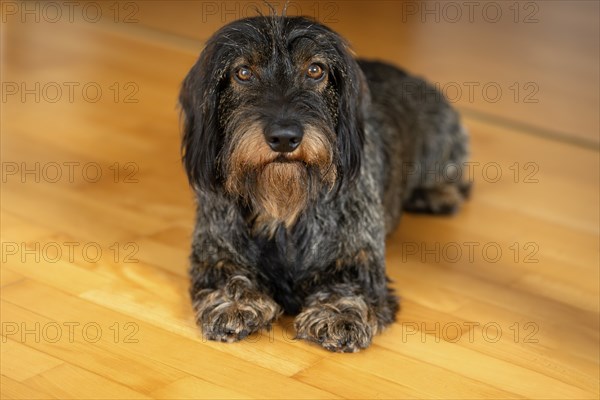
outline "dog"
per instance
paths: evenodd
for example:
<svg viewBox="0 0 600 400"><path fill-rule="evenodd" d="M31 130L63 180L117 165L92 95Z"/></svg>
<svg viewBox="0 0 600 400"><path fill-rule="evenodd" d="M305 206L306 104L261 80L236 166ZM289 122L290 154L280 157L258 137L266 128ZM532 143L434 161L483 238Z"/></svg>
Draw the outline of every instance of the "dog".
<svg viewBox="0 0 600 400"><path fill-rule="evenodd" d="M386 235L395 229L403 211L446 214L455 212L468 195L469 183L434 171L457 170L468 158L468 137L458 115L439 92L426 82L386 63L355 59L347 42L338 34L311 18L270 15L234 20L214 34L183 81L179 98L183 120L182 161L197 201L197 215L190 259L190 293L197 323L206 339L233 343L270 326L283 312L293 316L297 338L313 342L334 352L355 352L368 347L375 335L393 322L400 305L386 274L384 251Z"/></svg>

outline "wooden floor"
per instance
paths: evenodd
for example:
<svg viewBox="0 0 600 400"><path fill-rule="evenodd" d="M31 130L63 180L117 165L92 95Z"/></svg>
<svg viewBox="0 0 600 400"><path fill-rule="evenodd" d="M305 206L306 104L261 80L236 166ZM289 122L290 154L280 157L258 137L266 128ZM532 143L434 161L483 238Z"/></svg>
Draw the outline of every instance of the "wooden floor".
<svg viewBox="0 0 600 400"><path fill-rule="evenodd" d="M423 2L294 2L306 14L317 16L349 38L359 55L390 60L438 83L454 98L472 135L474 194L461 213L451 218L406 215L399 229L388 239L387 268L404 303L396 324L375 339L372 348L357 354L333 354L293 338L290 318L283 318L272 331L232 345L203 341L194 325L187 294L186 271L194 204L179 161L177 94L180 83L207 38L217 27L243 13L244 2L159 2L93 2L82 18L83 4L75 6L73 23L65 7L61 17L41 3L2 3L1 218L2 261L1 274L1 398L133 399L234 398L432 398L465 399L490 398L588 399L599 398L599 106L598 1L495 2L504 15L496 24L484 19L478 7L470 23L466 9L458 22L446 2L429 2L434 14L423 14ZM94 24L92 7L99 7L103 18ZM497 100L493 91L499 87L503 95Z"/></svg>

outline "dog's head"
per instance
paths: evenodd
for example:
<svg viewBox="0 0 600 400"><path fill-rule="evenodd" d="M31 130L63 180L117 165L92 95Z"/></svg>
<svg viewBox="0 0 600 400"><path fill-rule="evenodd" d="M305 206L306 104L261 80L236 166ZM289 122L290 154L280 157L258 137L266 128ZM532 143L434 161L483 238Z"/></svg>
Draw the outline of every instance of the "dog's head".
<svg viewBox="0 0 600 400"><path fill-rule="evenodd" d="M183 82L180 99L184 117L183 160L191 185L198 190L221 190L244 201L259 219L282 222L289 227L310 200L332 188L348 184L356 177L360 169L364 138L363 125L363 106L368 94L361 70L349 51L348 45L339 35L315 21L302 17L261 16L236 21L222 28L210 40Z"/></svg>

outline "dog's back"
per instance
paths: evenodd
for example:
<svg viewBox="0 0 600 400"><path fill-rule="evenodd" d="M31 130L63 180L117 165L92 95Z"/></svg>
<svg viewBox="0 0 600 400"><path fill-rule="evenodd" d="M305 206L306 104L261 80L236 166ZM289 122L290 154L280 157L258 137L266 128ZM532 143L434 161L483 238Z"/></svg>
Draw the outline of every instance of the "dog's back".
<svg viewBox="0 0 600 400"><path fill-rule="evenodd" d="M468 192L469 186L460 175L468 156L467 139L458 114L449 104L441 92L425 81L391 65L375 61L357 60L367 80L371 97L371 104L367 112L367 126L366 133L378 146L383 155L382 179L384 188L383 201L386 212L386 225L388 233L396 227L403 209L408 211L445 214L455 212Z"/></svg>

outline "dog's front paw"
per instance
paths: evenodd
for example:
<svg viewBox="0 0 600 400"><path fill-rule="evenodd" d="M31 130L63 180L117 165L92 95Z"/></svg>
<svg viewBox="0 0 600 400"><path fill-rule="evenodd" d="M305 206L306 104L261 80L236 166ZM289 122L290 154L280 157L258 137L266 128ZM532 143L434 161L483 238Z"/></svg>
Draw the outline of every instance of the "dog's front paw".
<svg viewBox="0 0 600 400"><path fill-rule="evenodd" d="M333 303L323 303L312 306L306 309L295 318L295 326L298 338L317 343L328 350L336 352L356 352L369 346L378 326L370 321L367 306L360 297L339 300Z"/></svg>
<svg viewBox="0 0 600 400"><path fill-rule="evenodd" d="M206 339L231 343L243 339L249 335L262 329L270 329L272 321L281 313L280 308L270 297L256 290L248 278L241 276L237 276L232 278L224 288L208 291L197 297L201 298L194 303L197 324L201 327L203 334Z"/></svg>

